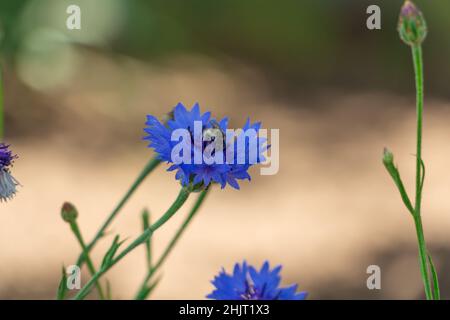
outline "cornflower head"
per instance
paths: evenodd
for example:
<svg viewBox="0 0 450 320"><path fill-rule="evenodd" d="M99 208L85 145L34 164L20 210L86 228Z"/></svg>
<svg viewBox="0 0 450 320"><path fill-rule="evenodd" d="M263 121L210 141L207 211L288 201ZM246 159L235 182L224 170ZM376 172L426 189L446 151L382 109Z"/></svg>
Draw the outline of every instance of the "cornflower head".
<svg viewBox="0 0 450 320"><path fill-rule="evenodd" d="M427 26L426 22L422 13L411 0L406 0L403 5L400 12L398 26L398 31L401 39L408 45L413 46L420 45L425 39L427 35Z"/></svg>
<svg viewBox="0 0 450 320"><path fill-rule="evenodd" d="M9 148L9 145L3 144L5 143L0 143L0 201L6 201L14 197L16 190L16 186L19 185L18 181L11 175L10 170L13 163L17 156L12 154L12 152Z"/></svg>
<svg viewBox="0 0 450 320"><path fill-rule="evenodd" d="M235 189L239 189L238 180L252 180L248 170L253 165L265 161L263 154L267 149L266 139L259 136L261 123L251 123L249 118L241 130L232 130L228 128L228 118L217 120L211 117L211 112L201 113L197 103L188 111L180 102L169 115L169 119L164 122L159 121L155 116L148 115L144 131L148 134L143 138L149 141L149 147L154 149L159 159L171 164L168 171L176 170L176 178L184 186L191 184L197 187L206 188L212 183L218 183L223 188L228 184Z"/></svg>
<svg viewBox="0 0 450 320"><path fill-rule="evenodd" d="M297 292L297 284L282 288L279 287L281 279L280 272L283 266L278 266L270 270L269 262L265 261L259 272L252 266L248 266L245 260L241 265L236 263L232 274L228 274L224 269L216 276L212 282L215 288L206 298L218 300L304 300L307 296L307 292Z"/></svg>

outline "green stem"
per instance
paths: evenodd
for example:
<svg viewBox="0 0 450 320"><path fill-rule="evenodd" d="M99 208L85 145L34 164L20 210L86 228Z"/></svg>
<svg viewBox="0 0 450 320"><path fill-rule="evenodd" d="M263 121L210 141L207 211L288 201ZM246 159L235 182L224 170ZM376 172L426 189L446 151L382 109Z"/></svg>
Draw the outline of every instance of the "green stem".
<svg viewBox="0 0 450 320"><path fill-rule="evenodd" d="M434 300L440 300L440 292L438 276L433 262L431 256L428 254L427 253L428 259L428 260L431 271L433 282L433 294Z"/></svg>
<svg viewBox="0 0 450 320"><path fill-rule="evenodd" d="M79 228L76 222L77 221L70 222L70 226L78 241L82 249L82 253L86 262L89 271L92 277L97 272L91 259L87 250L87 248L82 236ZM95 284L98 291L99 296L101 300L104 300L105 298L102 288L98 280Z"/></svg>
<svg viewBox="0 0 450 320"><path fill-rule="evenodd" d="M1 67L1 62L0 65L0 142L3 142L4 136L4 100L3 81L3 71Z"/></svg>
<svg viewBox="0 0 450 320"><path fill-rule="evenodd" d="M144 299L145 295L143 294L146 290L148 283L156 272L161 266L164 262L176 244L195 215L198 211L204 201L205 198L208 193L209 189L208 187L206 190L202 191L188 215L167 246L161 256L153 267L148 269L148 272L144 280L141 285L139 290L135 297L137 299Z"/></svg>
<svg viewBox="0 0 450 320"><path fill-rule="evenodd" d="M80 300L85 298L90 291L92 287L98 280L98 279L134 249L145 242L152 234L169 220L181 207L185 202L189 196L191 189L189 188L183 187L180 192L177 198L163 216L152 225L146 230L127 247L119 254L107 265L103 267L96 273L92 277L86 284L78 293L75 297L75 300Z"/></svg>
<svg viewBox="0 0 450 320"><path fill-rule="evenodd" d="M428 301L433 299L430 281L428 270L427 255L426 245L423 230L422 222L420 216L415 216L414 219L416 230L417 237L418 241L419 257L420 265L420 269L424 285L426 298Z"/></svg>
<svg viewBox="0 0 450 320"><path fill-rule="evenodd" d="M415 204L414 219L418 242L420 268L424 285L426 298L429 300L433 298L431 288L428 269L426 244L423 229L421 217L422 184L422 136L423 116L424 94L424 87L423 64L422 49L420 45L412 46L412 53L415 73L416 91L416 102L417 124L417 140L416 163L416 191Z"/></svg>
<svg viewBox="0 0 450 320"><path fill-rule="evenodd" d="M158 165L161 161L155 157L150 160L143 169L135 181L111 213L98 231L93 239L87 246L87 252L89 253L95 245L99 239L103 237L106 230L116 216L132 195L144 180ZM81 267L84 261L83 254L81 254L77 262L77 266Z"/></svg>
<svg viewBox="0 0 450 320"><path fill-rule="evenodd" d="M152 267L152 243L150 238L145 242L146 250L146 257L147 267L150 268ZM147 209L144 209L142 216L143 229L144 231L149 228L151 224L150 215L150 214Z"/></svg>
<svg viewBox="0 0 450 320"><path fill-rule="evenodd" d="M423 70L422 53L421 46L413 46L412 50L414 65L416 85L416 102L417 124L417 134L416 169L416 190L415 207L416 215L420 216L421 208L422 180L422 143L423 109Z"/></svg>

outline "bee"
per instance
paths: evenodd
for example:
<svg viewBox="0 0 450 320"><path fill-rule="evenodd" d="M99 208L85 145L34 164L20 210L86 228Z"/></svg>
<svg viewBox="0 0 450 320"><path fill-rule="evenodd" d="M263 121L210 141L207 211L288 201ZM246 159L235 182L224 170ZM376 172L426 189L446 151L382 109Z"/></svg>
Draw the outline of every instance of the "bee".
<svg viewBox="0 0 450 320"><path fill-rule="evenodd" d="M224 141L225 133L221 128L219 124L216 120L212 120L211 123L212 127L208 128L203 131L203 139L207 141L212 141L210 142L215 144L215 146L216 150L220 151L224 149Z"/></svg>

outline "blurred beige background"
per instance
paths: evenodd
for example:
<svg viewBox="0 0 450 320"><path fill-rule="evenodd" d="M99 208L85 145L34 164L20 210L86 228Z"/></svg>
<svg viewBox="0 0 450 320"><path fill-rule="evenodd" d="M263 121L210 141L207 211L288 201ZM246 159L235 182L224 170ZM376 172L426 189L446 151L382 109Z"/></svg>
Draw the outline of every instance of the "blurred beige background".
<svg viewBox="0 0 450 320"><path fill-rule="evenodd" d="M152 299L203 299L212 289L210 282L222 266L230 271L234 263L244 260L260 266L264 260L283 265L283 284L296 283L314 299L395 299L423 298L413 223L381 161L384 146L392 150L410 195L414 192L415 108L412 67L407 46L401 44L394 29L401 1L299 1L274 2L255 6L255 1L175 2L132 0L89 1L73 0L13 0L0 2L0 50L4 68L6 119L6 141L19 156L12 171L22 185L14 201L0 204L0 299L54 299L62 265L74 264L80 250L67 224L59 216L63 201L72 201L80 211L79 222L84 238L89 241L153 153L142 139L146 114L162 116L180 101L188 106L198 101L203 111L211 110L216 117L229 116L233 127L241 126L248 116L263 123L264 129L280 128L280 171L274 176L259 176L259 167L252 170L253 182L241 182L241 191L216 187L163 267L161 280ZM450 3L418 1L427 16L431 33L425 45L426 89L423 154L427 169L423 205L425 236L440 276L443 298L450 298L450 278L446 272L450 267L450 199L449 142L450 103L447 86L450 66L447 62L450 47L443 37L450 23L444 14ZM110 228L110 233L92 252L97 266L116 233L131 240L140 233L142 208L148 207L156 220L174 200L180 186L162 164L134 195ZM112 285L114 299L131 299L145 274L145 251L141 247L106 274ZM78 3L83 9L83 29L78 34L65 31L65 4ZM187 212L188 205L154 236L155 255L160 253ZM366 6L377 2L383 9L383 29L372 33L365 29ZM381 291L366 289L367 266L380 265L382 274Z"/></svg>
<svg viewBox="0 0 450 320"><path fill-rule="evenodd" d="M153 298L200 299L212 289L209 282L222 266L230 269L235 261L247 260L258 265L267 258L274 264L284 264L284 282L297 282L315 298L416 298L421 296L421 285L416 258L414 226L380 160L383 147L388 146L395 152L397 161L408 188L412 192L414 169L414 99L375 92L349 92L344 94L325 88L319 95L305 96L300 93L293 99L272 96L266 89L267 83L258 72L238 65L225 71L211 62L199 64L196 59L178 59L158 68L127 59L118 64L110 59L85 53L83 64L71 88L41 98L48 109L29 116L42 125L56 127L51 133L39 134L29 139L18 138L10 140L19 157L13 171L23 186L14 200L2 205L0 219L0 265L1 298L52 298L58 282L60 265L73 263L79 251L73 236L59 214L60 206L66 199L76 204L80 212L79 222L86 239L90 238L152 154L141 139L146 113L161 115L180 100L188 105L198 100L204 110L211 110L217 115L229 114L234 124L241 124L248 115L263 122L265 128L280 128L280 172L273 176L259 176L258 168L253 171L254 181L242 183L242 191L215 188L191 226L163 268L163 278ZM444 285L449 282L444 271L449 262L448 246L450 223L450 201L447 196L450 174L446 169L450 154L446 148L450 103L428 98L425 122L424 155L427 167L423 215L426 235ZM156 220L176 196L178 184L163 164L150 176L124 209L110 231L131 238L139 235L141 208L148 207ZM145 273L144 250L140 249L108 273L115 298L130 298ZM382 291L378 292L366 290L366 269L371 263L382 267ZM187 206L155 238L155 253L160 252L186 212ZM113 235L103 240L94 253L97 263ZM13 78L7 77L8 92L15 92L17 84ZM9 94L7 99L12 102L16 96Z"/></svg>

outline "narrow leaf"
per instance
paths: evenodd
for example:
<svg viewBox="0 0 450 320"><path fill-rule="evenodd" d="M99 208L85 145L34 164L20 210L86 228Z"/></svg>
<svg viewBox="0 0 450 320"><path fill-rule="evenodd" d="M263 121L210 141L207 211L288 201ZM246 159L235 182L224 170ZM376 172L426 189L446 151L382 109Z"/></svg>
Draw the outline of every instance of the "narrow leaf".
<svg viewBox="0 0 450 320"><path fill-rule="evenodd" d="M121 243L119 243L119 236L117 235L114 239L112 244L111 246L106 253L104 257L101 265L102 267L103 268L108 265L109 265L114 256L118 249Z"/></svg>
<svg viewBox="0 0 450 320"><path fill-rule="evenodd" d="M64 300L65 297L67 292L67 278L65 268L63 265L62 270L62 276L58 287L57 296L57 300Z"/></svg>
<svg viewBox="0 0 450 320"><path fill-rule="evenodd" d="M422 174L420 184L420 194L421 194L423 189L425 178L425 165L423 160L421 158L421 164Z"/></svg>
<svg viewBox="0 0 450 320"><path fill-rule="evenodd" d="M433 292L434 300L440 300L440 290L438 280L438 276L430 254L427 253L429 263L431 271L433 283Z"/></svg>
<svg viewBox="0 0 450 320"><path fill-rule="evenodd" d="M152 258L151 241L151 237L150 237L145 241L146 255L147 263L149 270L152 266ZM149 211L145 208L142 213L142 217L143 231L147 230L150 226L151 224Z"/></svg>

